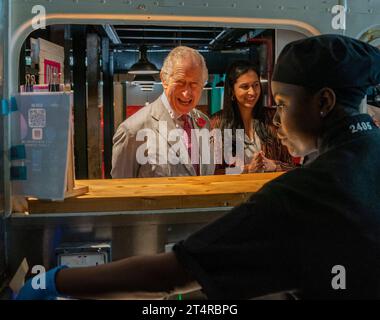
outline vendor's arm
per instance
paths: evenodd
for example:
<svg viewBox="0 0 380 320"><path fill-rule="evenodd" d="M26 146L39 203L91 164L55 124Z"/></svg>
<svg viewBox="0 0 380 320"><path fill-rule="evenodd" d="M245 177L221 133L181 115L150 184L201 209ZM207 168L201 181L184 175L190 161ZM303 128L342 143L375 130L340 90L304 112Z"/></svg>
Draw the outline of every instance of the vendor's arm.
<svg viewBox="0 0 380 320"><path fill-rule="evenodd" d="M28 281L17 295L17 299L22 300L50 300L59 297L66 297L80 299L162 299L175 294L187 293L198 290L200 286L187 272L178 262L174 253L165 253L149 256L144 256L132 257L104 265L95 267L77 268L58 267L49 271L45 274L45 281L46 285L44 289L33 287L36 281L36 277Z"/></svg>
<svg viewBox="0 0 380 320"><path fill-rule="evenodd" d="M56 277L56 286L58 293L62 295L76 298L103 299L113 298L134 299L161 299L173 294L190 292L199 289L199 286L178 262L176 257L173 252L155 255L133 257L97 267L64 269L59 272Z"/></svg>

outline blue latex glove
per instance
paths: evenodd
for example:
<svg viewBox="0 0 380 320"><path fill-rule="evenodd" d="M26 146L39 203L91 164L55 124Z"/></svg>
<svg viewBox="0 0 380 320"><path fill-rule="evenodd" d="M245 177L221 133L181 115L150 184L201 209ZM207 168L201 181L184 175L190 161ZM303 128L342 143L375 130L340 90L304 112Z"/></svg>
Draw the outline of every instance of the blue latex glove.
<svg viewBox="0 0 380 320"><path fill-rule="evenodd" d="M52 300L56 299L60 294L57 292L55 280L58 272L63 269L68 268L67 266L60 266L49 271L45 273L46 279L46 289L34 289L32 286L32 282L33 278L28 280L25 284L21 289L16 298L18 300ZM40 277L44 274L39 274L38 277Z"/></svg>

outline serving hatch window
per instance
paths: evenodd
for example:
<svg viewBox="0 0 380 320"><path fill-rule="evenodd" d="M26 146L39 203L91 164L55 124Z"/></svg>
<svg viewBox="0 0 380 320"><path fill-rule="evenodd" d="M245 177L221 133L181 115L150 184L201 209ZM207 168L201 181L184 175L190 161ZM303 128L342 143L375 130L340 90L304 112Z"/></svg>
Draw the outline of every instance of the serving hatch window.
<svg viewBox="0 0 380 320"><path fill-rule="evenodd" d="M19 84L21 92L72 92L75 169L76 179L98 179L109 178L112 166L112 138L118 126L125 120L160 96L163 91L159 73L166 55L176 46L183 45L196 49L204 56L209 72L209 76L202 93L198 108L212 119L223 109L223 94L226 69L231 62L243 59L250 60L259 66L264 101L264 105L270 108L273 104L269 84L276 54L276 30L211 27L189 27L129 25L55 25L34 32L28 37L23 46L20 58Z"/></svg>

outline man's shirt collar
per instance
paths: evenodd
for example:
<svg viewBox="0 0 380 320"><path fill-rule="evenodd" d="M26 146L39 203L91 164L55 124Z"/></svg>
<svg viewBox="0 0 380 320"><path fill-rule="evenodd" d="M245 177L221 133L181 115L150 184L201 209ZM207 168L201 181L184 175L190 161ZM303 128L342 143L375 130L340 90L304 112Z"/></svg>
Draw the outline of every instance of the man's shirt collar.
<svg viewBox="0 0 380 320"><path fill-rule="evenodd" d="M167 97L164 91L161 97L161 99L163 104L167 110L171 118L177 120L182 116L180 115L179 115L175 112L171 106ZM190 113L188 113L189 118L190 117Z"/></svg>

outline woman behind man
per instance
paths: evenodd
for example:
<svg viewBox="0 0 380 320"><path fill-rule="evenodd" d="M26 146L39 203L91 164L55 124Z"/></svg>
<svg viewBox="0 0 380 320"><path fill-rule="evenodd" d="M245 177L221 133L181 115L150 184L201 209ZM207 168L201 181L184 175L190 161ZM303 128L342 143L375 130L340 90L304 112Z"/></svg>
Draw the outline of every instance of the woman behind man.
<svg viewBox="0 0 380 320"><path fill-rule="evenodd" d="M237 138L236 129L244 129L245 133L244 140L244 172L262 172L285 171L294 167L292 158L276 137L276 131L272 121L274 112L269 108L265 108L263 104L263 98L260 80L259 73L255 65L245 60L240 60L231 64L227 70L224 93L224 106L220 117L214 118L214 127L221 129L223 133L225 129L232 129L233 145L235 147Z"/></svg>

